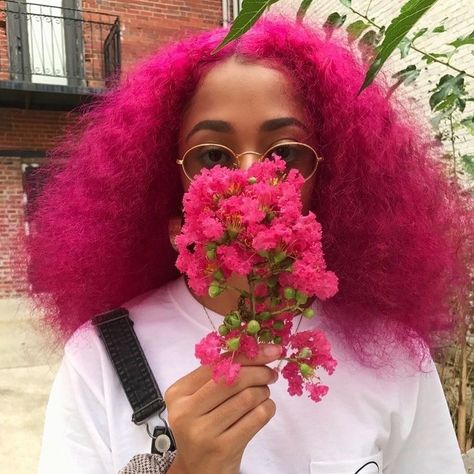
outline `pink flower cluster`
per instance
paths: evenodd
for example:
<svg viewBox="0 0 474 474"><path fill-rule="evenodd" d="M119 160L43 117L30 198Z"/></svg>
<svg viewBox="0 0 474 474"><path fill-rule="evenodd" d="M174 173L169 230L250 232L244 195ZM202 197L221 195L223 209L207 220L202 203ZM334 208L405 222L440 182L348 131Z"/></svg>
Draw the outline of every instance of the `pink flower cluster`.
<svg viewBox="0 0 474 474"><path fill-rule="evenodd" d="M252 359L257 355L258 343L277 343L283 346L282 358L289 362L281 372L289 382L289 394L301 396L303 385L313 400L319 401L328 388L316 382L315 368L322 367L331 374L336 364L330 355L329 344L321 331L311 331L292 335L293 319L298 316L312 318L315 312L308 304L309 298L327 299L337 293L337 276L326 269L321 244L321 227L313 213L302 215L301 189L305 181L295 169L285 173L285 162L275 155L274 159L256 163L247 170L232 170L218 166L202 172L192 183L184 198L184 223L181 233L176 239L178 251L177 268L187 275L189 284L196 294L216 297L227 289L228 279L233 273L242 276L248 284L239 289L241 294L238 307L226 315L219 329L205 337L196 347L196 355L203 364L212 366L214 379L224 378L227 383L232 383L238 375L240 366L234 359L239 354Z"/></svg>
<svg viewBox="0 0 474 474"><path fill-rule="evenodd" d="M329 342L322 331L315 330L313 331L303 331L292 335L290 339L291 349L289 356L289 361L283 369L282 372L283 377L288 380L289 385L288 392L292 395L296 395L301 396L303 392L303 386L308 392L311 399L317 402L328 392L328 387L319 383L319 380L314 371L314 367L323 367L330 376L334 372L337 362L331 355Z"/></svg>

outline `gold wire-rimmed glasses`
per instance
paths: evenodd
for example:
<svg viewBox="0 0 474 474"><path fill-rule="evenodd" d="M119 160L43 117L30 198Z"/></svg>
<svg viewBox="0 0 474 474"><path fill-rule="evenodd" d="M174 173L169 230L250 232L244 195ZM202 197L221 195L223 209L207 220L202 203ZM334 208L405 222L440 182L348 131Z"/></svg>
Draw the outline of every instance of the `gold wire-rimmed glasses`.
<svg viewBox="0 0 474 474"><path fill-rule="evenodd" d="M229 168L240 168L240 160L243 155L254 155L259 157L259 160L267 159L273 159L275 155L284 160L286 164L286 170L297 169L306 181L310 179L315 173L319 163L322 159L311 146L298 142L289 141L279 143L271 147L263 153L249 151L238 154L231 149L221 144L209 143L200 144L192 147L185 152L181 159L176 160L177 164L182 166L185 175L190 181L205 168L210 169L218 165Z"/></svg>

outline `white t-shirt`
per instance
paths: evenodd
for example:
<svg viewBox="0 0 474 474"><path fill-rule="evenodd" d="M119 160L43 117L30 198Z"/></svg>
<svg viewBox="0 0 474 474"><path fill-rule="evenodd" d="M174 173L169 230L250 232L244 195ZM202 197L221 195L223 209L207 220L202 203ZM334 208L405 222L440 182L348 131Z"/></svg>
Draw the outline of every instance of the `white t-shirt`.
<svg viewBox="0 0 474 474"><path fill-rule="evenodd" d="M277 407L276 415L252 440L245 451L241 466L241 474L377 474L464 474L463 464L438 376L432 363L430 373L400 370L395 374L385 375L357 364L337 340L328 333L339 366L331 377L321 371L322 381L329 385L329 392L322 402L315 403L305 396L290 398L284 378L271 386L271 396ZM104 348L93 327L87 325L66 344L64 358L53 386L47 410L39 472L43 474L115 474L136 454L150 452L151 441L144 426L136 426L131 421L131 408ZM194 345L212 329L201 305L196 301L181 278L159 289L137 298L126 305L135 323L134 327L162 393L177 380L199 366L194 354ZM316 325L325 328L321 317L316 316L312 321L304 320L300 330ZM217 325L221 316L209 311L211 317Z"/></svg>

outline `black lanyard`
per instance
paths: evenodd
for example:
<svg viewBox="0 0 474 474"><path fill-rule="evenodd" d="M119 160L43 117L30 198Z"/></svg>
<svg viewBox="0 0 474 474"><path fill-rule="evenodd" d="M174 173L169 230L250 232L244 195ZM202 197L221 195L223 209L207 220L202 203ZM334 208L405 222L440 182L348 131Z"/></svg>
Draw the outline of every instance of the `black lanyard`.
<svg viewBox="0 0 474 474"><path fill-rule="evenodd" d="M99 335L103 342L133 411L131 421L137 425L146 424L149 435L153 438L152 445L152 452L161 454L168 450L175 450L175 443L171 431L166 422L161 416L166 407L163 397L133 328L133 322L130 318L128 310L124 308L119 308L99 315L93 318L92 323L97 328ZM158 413L165 426L156 426L151 434L146 423L148 418ZM169 437L168 444L163 437Z"/></svg>

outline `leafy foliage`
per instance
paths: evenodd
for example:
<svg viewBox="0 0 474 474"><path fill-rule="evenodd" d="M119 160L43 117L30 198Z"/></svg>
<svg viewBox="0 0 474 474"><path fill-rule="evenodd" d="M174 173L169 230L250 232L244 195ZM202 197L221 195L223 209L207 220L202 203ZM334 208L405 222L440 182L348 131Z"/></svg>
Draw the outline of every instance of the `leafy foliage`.
<svg viewBox="0 0 474 474"><path fill-rule="evenodd" d="M469 35L461 37L450 43L448 44L456 48L458 48L465 45L470 45L474 44L474 31L469 34Z"/></svg>
<svg viewBox="0 0 474 474"><path fill-rule="evenodd" d="M360 91L361 91L371 84L375 77L389 57L406 35L417 22L438 0L410 0L401 7L400 15L393 19L386 31L384 39L378 50L378 54L369 68Z"/></svg>
<svg viewBox="0 0 474 474"><path fill-rule="evenodd" d="M229 32L223 40L214 51L214 53L220 50L227 44L241 36L252 27L261 16L267 8L268 8L279 0L244 0L242 4L242 9L238 16L235 20Z"/></svg>
<svg viewBox="0 0 474 474"><path fill-rule="evenodd" d="M368 28L371 26L367 23L362 20L358 20L354 22L347 26L347 32L351 41L353 41L359 38L362 33Z"/></svg>
<svg viewBox="0 0 474 474"><path fill-rule="evenodd" d="M297 20L302 21L313 0L303 0L297 12Z"/></svg>
<svg viewBox="0 0 474 474"><path fill-rule="evenodd" d="M417 79L420 74L420 70L414 65L409 65L404 69L396 73L391 77L398 79L399 84L400 83L405 83L405 85L407 85L413 82Z"/></svg>
<svg viewBox="0 0 474 474"><path fill-rule="evenodd" d="M347 15L340 15L338 12L334 12L329 15L326 21L323 26L323 27L328 28L337 28L341 27L344 23L347 17Z"/></svg>
<svg viewBox="0 0 474 474"><path fill-rule="evenodd" d="M462 112L465 109L467 92L465 88L464 74L460 74L456 76L449 74L447 74L441 77L429 100L430 107L434 111L444 111L450 113L457 109Z"/></svg>
<svg viewBox="0 0 474 474"><path fill-rule="evenodd" d="M461 156L461 161L463 165L464 169L469 175L471 179L474 179L474 155L470 154L466 154Z"/></svg>

